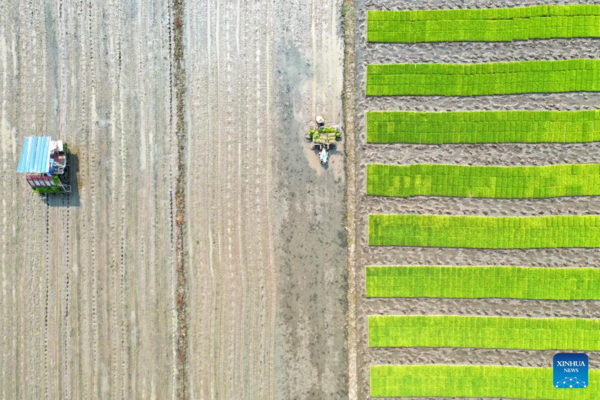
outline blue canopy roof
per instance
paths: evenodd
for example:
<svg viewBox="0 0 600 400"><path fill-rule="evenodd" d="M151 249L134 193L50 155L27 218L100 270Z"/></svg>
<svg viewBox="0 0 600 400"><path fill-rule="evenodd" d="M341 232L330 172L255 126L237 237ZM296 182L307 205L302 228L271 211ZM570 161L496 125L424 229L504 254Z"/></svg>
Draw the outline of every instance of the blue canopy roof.
<svg viewBox="0 0 600 400"><path fill-rule="evenodd" d="M18 165L17 172L20 173L47 173L50 168L50 137L26 137L23 146Z"/></svg>

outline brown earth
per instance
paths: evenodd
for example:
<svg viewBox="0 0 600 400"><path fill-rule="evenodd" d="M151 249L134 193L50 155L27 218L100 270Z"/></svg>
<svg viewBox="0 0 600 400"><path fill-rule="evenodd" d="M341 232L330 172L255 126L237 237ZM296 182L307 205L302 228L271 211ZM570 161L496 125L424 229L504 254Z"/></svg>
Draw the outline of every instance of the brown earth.
<svg viewBox="0 0 600 400"><path fill-rule="evenodd" d="M0 205L0 259L2 286L0 301L0 398L5 399L243 399L334 399L347 397L346 310L346 258L343 145L324 169L304 139L308 124L318 112L334 123L342 123L342 42L340 1L292 0L183 2L179 15L169 1L98 0L23 2L11 0L0 4L0 167L3 195ZM24 136L47 135L67 141L73 149L74 191L70 196L34 196L15 170Z"/></svg>
<svg viewBox="0 0 600 400"><path fill-rule="evenodd" d="M189 33L185 55L188 78L188 148L187 233L189 299L188 378L190 398L300 399L343 398L346 388L345 318L346 306L343 157L334 153L327 169L322 167L304 139L309 121L320 112L332 123L341 123L342 49L338 1L271 1L189 3L184 24Z"/></svg>

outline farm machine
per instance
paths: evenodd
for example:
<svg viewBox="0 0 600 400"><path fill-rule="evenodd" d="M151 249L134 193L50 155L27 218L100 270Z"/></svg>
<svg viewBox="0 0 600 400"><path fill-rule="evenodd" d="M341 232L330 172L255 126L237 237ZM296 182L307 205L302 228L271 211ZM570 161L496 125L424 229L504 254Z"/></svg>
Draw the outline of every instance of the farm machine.
<svg viewBox="0 0 600 400"><path fill-rule="evenodd" d="M331 149L336 146L337 142L341 137L341 131L335 127L327 125L325 119L321 116L317 116L315 120L316 126L311 127L306 138L311 141L310 146L311 149L316 149L319 155L320 161L323 165L327 164Z"/></svg>
<svg viewBox="0 0 600 400"><path fill-rule="evenodd" d="M48 137L26 137L23 146L18 164L17 173L25 174L26 180L34 192L41 194L59 194L72 192L69 183L68 157L69 153L67 144L59 140L55 141Z"/></svg>

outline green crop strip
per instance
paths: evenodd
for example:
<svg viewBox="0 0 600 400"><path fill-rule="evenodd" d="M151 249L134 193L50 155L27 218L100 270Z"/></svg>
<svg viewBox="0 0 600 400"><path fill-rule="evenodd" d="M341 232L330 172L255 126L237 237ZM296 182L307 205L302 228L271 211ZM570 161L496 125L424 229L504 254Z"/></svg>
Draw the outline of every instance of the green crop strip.
<svg viewBox="0 0 600 400"><path fill-rule="evenodd" d="M450 397L492 398L536 399L559 400L594 400L598 398L598 388L600 384L600 370L589 370L589 380L587 389L558 389L553 386L553 370L549 368L530 368L495 366L463 366L429 365L395 366L382 365L371 367L370 373L371 387L371 397L431 397L435 398Z"/></svg>
<svg viewBox="0 0 600 400"><path fill-rule="evenodd" d="M539 39L600 37L600 5L570 5L564 6L544 5L538 6L515 8L467 9L410 11L368 11L367 37L369 42L392 42L403 43L472 41L487 42Z"/></svg>
<svg viewBox="0 0 600 400"><path fill-rule="evenodd" d="M434 63L416 64L393 64L367 65L367 87L366 92L368 96L423 95L458 96L497 95L529 93L588 92L600 91L600 59L572 59L574 60L509 62L469 64L438 64Z"/></svg>
<svg viewBox="0 0 600 400"><path fill-rule="evenodd" d="M542 166L518 166L514 167L425 164L409 165L391 165L369 164L367 171L367 194L377 196L391 196L400 197L423 196L473 197L478 198L548 198L552 197L600 195L600 164L577 164Z"/></svg>
<svg viewBox="0 0 600 400"><path fill-rule="evenodd" d="M367 113L367 142L372 143L411 143L434 144L459 143L505 143L509 142L534 143L567 143L600 141L600 110L590 111L485 111L463 112L406 112L400 111Z"/></svg>
<svg viewBox="0 0 600 400"><path fill-rule="evenodd" d="M582 247L600 247L600 216L559 216L537 217L501 217L410 215L392 215L370 214L369 219L369 244L373 246L399 246L510 249Z"/></svg>
<svg viewBox="0 0 600 400"><path fill-rule="evenodd" d="M547 268L500 266L458 266L371 266L366 269L366 297L399 297L480 298L546 299L551 300L600 300L600 268Z"/></svg>
<svg viewBox="0 0 600 400"><path fill-rule="evenodd" d="M584 350L591 351L600 350L600 319L559 318L525 318L491 317L433 316L370 316L368 320L369 347L439 347L462 348L487 348L541 350Z"/></svg>

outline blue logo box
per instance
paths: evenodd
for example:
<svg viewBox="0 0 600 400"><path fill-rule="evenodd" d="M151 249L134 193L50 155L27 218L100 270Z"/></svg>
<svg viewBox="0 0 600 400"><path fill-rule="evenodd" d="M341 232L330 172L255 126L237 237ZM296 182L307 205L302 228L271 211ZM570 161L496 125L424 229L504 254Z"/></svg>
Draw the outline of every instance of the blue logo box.
<svg viewBox="0 0 600 400"><path fill-rule="evenodd" d="M554 385L556 388L573 389L580 389L587 388L589 380L588 377L588 355L581 353L559 353L554 356L553 363L553 369Z"/></svg>

